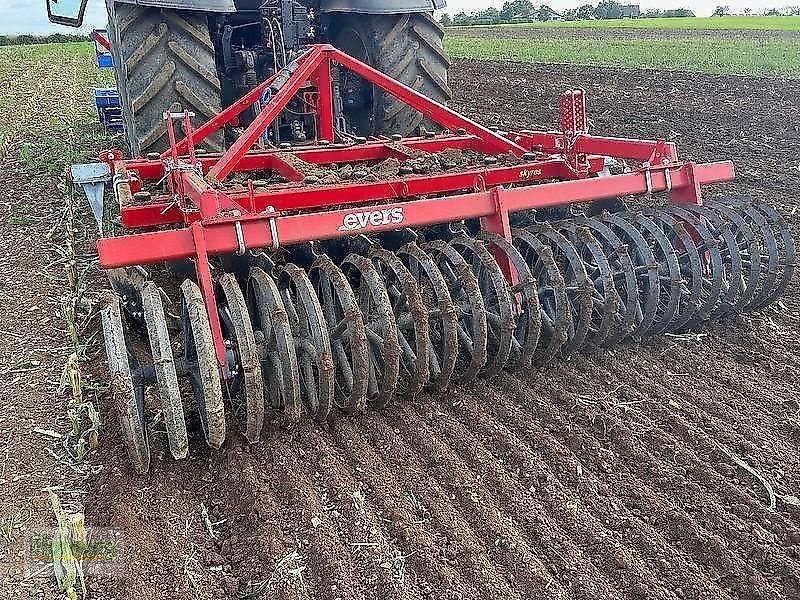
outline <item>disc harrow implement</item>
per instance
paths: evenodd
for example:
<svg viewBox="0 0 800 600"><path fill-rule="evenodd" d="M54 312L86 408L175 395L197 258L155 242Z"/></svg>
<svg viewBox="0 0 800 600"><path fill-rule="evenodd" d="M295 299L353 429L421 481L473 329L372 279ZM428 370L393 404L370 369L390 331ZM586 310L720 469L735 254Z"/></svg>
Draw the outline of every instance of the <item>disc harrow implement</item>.
<svg viewBox="0 0 800 600"><path fill-rule="evenodd" d="M796 247L784 220L765 202L703 198L704 186L734 178L731 162L700 164L679 161L676 146L663 140L635 140L589 135L583 91L570 91L562 98L559 131L493 132L328 46L311 46L281 71L195 131L189 112L164 115L172 146L162 155L126 160L116 151L102 153L124 235L99 239L97 252L111 282L101 313L110 373L124 443L136 471L148 471L152 446L162 442L177 460L189 454L196 429L211 448L220 448L231 431L254 443L269 433L269 426L310 418L323 422L338 412L355 413L452 389L478 378L539 368L555 360L650 336L696 329L708 321L760 309L775 301L788 286L796 261ZM366 139L350 134L338 114L335 82L345 70L425 114L439 129L416 136ZM279 143L272 126L278 114L306 106L306 134L294 143ZM196 146L218 132L236 141L222 154L199 153ZM624 160L632 168L622 175L607 175L606 159ZM232 128L245 115L255 116L247 127ZM186 136L178 141L176 120Z"/></svg>

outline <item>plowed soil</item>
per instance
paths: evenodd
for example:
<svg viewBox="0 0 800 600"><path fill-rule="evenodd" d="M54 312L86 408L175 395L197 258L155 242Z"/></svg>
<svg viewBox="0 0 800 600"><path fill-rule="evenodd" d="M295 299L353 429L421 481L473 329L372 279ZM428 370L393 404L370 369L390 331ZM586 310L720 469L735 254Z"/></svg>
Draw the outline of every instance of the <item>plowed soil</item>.
<svg viewBox="0 0 800 600"><path fill-rule="evenodd" d="M782 303L751 317L733 319L686 335L625 345L457 389L442 397L427 396L355 417L338 415L326 425L304 422L289 431L275 422L267 426L260 443L249 447L233 429L223 450L211 453L197 434L190 441L190 458L179 463L169 458L164 436L155 435L152 473L140 478L129 471L108 397L98 400L104 424L100 448L87 458L100 471L86 479L84 500L87 524L124 530L126 555L115 578L89 580L91 598L392 598L570 598L771 599L800 598L800 383L800 305L796 277ZM740 179L709 194L759 195L776 204L798 234L800 83L724 76L457 61L451 69L456 108L484 123L507 128L554 128L559 93L574 86L587 89L594 132L630 137L659 136L676 141L685 158L697 160L735 159ZM104 353L96 341L89 351L88 375L99 381L104 376ZM3 243L13 242L6 220ZM32 466L44 459L31 453ZM47 227L32 224L33 235Z"/></svg>

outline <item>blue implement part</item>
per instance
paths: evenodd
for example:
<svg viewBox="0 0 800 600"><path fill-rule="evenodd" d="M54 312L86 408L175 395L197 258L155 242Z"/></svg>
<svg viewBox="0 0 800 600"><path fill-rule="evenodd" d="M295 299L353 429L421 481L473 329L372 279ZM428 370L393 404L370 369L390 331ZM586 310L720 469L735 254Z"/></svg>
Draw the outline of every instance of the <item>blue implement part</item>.
<svg viewBox="0 0 800 600"><path fill-rule="evenodd" d="M109 52L104 54L98 54L97 59L98 67L101 69L113 69L114 67L113 57Z"/></svg>
<svg viewBox="0 0 800 600"><path fill-rule="evenodd" d="M123 122L120 95L116 88L95 88L94 91L95 102L99 119L106 129L110 131L120 131L123 127Z"/></svg>

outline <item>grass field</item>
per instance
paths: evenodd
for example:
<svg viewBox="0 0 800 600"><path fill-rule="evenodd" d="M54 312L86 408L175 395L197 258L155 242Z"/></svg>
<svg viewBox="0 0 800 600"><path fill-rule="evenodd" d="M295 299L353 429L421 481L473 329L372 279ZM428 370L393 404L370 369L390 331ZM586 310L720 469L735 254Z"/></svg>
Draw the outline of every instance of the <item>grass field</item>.
<svg viewBox="0 0 800 600"><path fill-rule="evenodd" d="M610 28L647 29L740 30L800 31L800 17L796 16L787 17L775 16L728 16L724 17L690 18L658 18L624 19L577 21L556 21L484 26L475 26L480 27L560 28Z"/></svg>
<svg viewBox="0 0 800 600"><path fill-rule="evenodd" d="M800 77L800 56L795 39L753 40L716 37L708 38L696 38L666 37L662 39L588 39L582 36L572 39L561 37L555 38L517 39L503 38L500 30L498 37L482 38L459 36L445 36L445 47L450 56L460 58L507 60L523 62L613 66L632 68L650 68L747 75L766 75Z"/></svg>
<svg viewBox="0 0 800 600"><path fill-rule="evenodd" d="M0 87L3 91L0 95L0 151L0 158L6 150L26 138L54 129L68 132L76 120L88 121L93 118L92 86L113 85L113 73L98 70L94 60L94 51L89 43L71 43L18 46L8 46L0 48ZM45 90L58 90L59 103L55 106L42 101ZM57 143L61 138L57 136L45 136L39 141ZM52 69L56 65L66 65L66 71ZM9 118L8 115L21 115L26 118Z"/></svg>

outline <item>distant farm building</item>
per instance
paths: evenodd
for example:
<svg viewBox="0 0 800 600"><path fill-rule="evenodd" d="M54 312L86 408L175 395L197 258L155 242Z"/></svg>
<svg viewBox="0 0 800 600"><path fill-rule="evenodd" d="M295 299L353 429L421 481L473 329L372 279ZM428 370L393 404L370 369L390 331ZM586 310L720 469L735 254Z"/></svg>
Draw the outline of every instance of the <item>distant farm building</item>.
<svg viewBox="0 0 800 600"><path fill-rule="evenodd" d="M640 5L623 5L620 7L621 13L621 18L639 18L641 15Z"/></svg>

